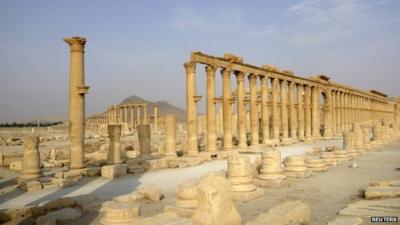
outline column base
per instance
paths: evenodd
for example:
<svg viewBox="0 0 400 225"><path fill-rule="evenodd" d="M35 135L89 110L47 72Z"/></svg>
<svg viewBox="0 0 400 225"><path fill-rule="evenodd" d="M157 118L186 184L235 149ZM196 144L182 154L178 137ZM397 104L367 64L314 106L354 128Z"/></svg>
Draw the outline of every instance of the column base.
<svg viewBox="0 0 400 225"><path fill-rule="evenodd" d="M281 145L288 145L292 144L292 140L289 138L282 138L281 141Z"/></svg>

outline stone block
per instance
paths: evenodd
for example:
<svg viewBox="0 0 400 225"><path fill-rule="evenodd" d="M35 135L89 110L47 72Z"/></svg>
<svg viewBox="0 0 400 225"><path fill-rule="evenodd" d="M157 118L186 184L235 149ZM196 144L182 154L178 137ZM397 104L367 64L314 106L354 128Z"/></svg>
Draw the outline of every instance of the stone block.
<svg viewBox="0 0 400 225"><path fill-rule="evenodd" d="M123 176L127 174L127 165L125 164L117 164L115 165L111 165L103 166L101 169L101 176L107 178L112 179Z"/></svg>
<svg viewBox="0 0 400 225"><path fill-rule="evenodd" d="M140 218L133 224L138 225L195 225L190 219L184 218L179 216L173 212L165 212L155 216L143 218Z"/></svg>
<svg viewBox="0 0 400 225"><path fill-rule="evenodd" d="M39 181L33 180L34 181L30 181L22 182L19 186L19 188L28 192L31 192L41 190L43 188L41 183Z"/></svg>
<svg viewBox="0 0 400 225"><path fill-rule="evenodd" d="M78 209L72 208L65 208L56 211L50 212L46 215L40 217L36 219L36 224L45 225L51 225L64 224L69 221L72 220L78 219L78 218L82 217L82 213Z"/></svg>
<svg viewBox="0 0 400 225"><path fill-rule="evenodd" d="M136 174L138 173L142 173L146 170L145 169L142 165L128 165L128 173Z"/></svg>
<svg viewBox="0 0 400 225"><path fill-rule="evenodd" d="M95 177L100 175L101 173L101 168L99 167L89 167L82 169L82 172L83 176L88 177Z"/></svg>
<svg viewBox="0 0 400 225"><path fill-rule="evenodd" d="M10 163L9 169L11 170L18 171L22 171L22 161L20 160L16 160L18 161L14 161Z"/></svg>
<svg viewBox="0 0 400 225"><path fill-rule="evenodd" d="M124 203L112 201L104 202L100 210L101 217L100 220L100 224L105 225L121 225L136 224L137 217L141 215L141 211L140 206L134 204L128 203Z"/></svg>
<svg viewBox="0 0 400 225"><path fill-rule="evenodd" d="M303 224L305 225L310 223L311 212L308 205L300 201L288 201L274 207L267 212L260 215L254 220L247 223L245 225L284 225Z"/></svg>
<svg viewBox="0 0 400 225"><path fill-rule="evenodd" d="M146 171L156 170L168 168L168 163L166 159L149 159L151 160L146 160L143 164L144 167Z"/></svg>
<svg viewBox="0 0 400 225"><path fill-rule="evenodd" d="M52 182L56 185L58 186L56 187L69 187L74 185L82 178L74 177L70 178L53 178Z"/></svg>
<svg viewBox="0 0 400 225"><path fill-rule="evenodd" d="M365 192L365 198L368 199L374 199L393 198L400 197L400 186L369 186Z"/></svg>
<svg viewBox="0 0 400 225"><path fill-rule="evenodd" d="M45 210L46 211L51 211L64 208L75 208L73 207L77 206L77 202L74 200L68 197L64 197L66 198L61 198L51 201L48 202L43 205L43 207Z"/></svg>
<svg viewBox="0 0 400 225"><path fill-rule="evenodd" d="M390 198L392 199L370 200L362 200L352 204L349 204L347 208L340 210L339 215L348 216L355 216L368 219L372 216L387 216L400 215L400 198Z"/></svg>
<svg viewBox="0 0 400 225"><path fill-rule="evenodd" d="M139 193L136 191L129 194L123 195L118 196L113 199L115 201L125 203L131 203L142 200L145 196L144 195Z"/></svg>
<svg viewBox="0 0 400 225"><path fill-rule="evenodd" d="M161 193L161 189L159 186L155 185L146 185L148 186L144 186L138 189L138 192L139 194L144 196L144 198L154 202L158 202L160 201L162 196Z"/></svg>

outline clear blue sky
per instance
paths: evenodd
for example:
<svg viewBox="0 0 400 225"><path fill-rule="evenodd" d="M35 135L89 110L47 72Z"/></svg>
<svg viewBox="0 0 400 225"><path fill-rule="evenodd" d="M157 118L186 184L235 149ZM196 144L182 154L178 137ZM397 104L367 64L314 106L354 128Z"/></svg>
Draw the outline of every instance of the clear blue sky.
<svg viewBox="0 0 400 225"><path fill-rule="evenodd" d="M103 111L107 105L119 103L122 99L130 95L137 95L150 100L166 100L183 108L185 104L185 76L182 63L188 60L191 51L200 51L210 54L222 56L225 51L242 56L246 62L254 65L273 64L282 69L289 69L302 76L322 73L330 76L332 80L365 89L375 88L393 96L400 95L400 0L310 0L288 1L217 1L213 0L191 1L187 0L175 1L107 1L95 0L41 1L1 0L0 5L0 122L29 119L42 115L66 116L67 108L69 51L62 38L75 35L85 36L88 40L85 57L86 63L86 82L91 88L87 97L87 114ZM205 82L204 67L199 68L198 84L199 90L204 95Z"/></svg>

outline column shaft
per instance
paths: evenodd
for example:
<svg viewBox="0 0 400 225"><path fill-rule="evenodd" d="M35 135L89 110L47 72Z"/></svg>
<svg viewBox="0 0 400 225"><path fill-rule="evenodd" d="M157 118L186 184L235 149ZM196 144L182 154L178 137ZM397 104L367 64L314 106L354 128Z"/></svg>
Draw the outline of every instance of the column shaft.
<svg viewBox="0 0 400 225"><path fill-rule="evenodd" d="M222 73L223 91L222 103L223 109L223 120L224 142L224 150L231 150L232 148L232 123L231 102L231 82L230 78L231 74L231 70L229 69L224 68L221 72Z"/></svg>
<svg viewBox="0 0 400 225"><path fill-rule="evenodd" d="M269 118L268 99L268 77L262 76L261 79L261 88L262 108L262 143L265 144L269 144L270 137L269 136Z"/></svg>
<svg viewBox="0 0 400 225"><path fill-rule="evenodd" d="M303 85L301 84L297 84L297 99L298 105L297 109L298 127L298 139L302 141L304 141L304 115L303 96Z"/></svg>
<svg viewBox="0 0 400 225"><path fill-rule="evenodd" d="M259 144L259 138L258 121L258 117L257 96L257 75L251 74L248 76L250 88L250 112L251 140L251 145L255 145Z"/></svg>
<svg viewBox="0 0 400 225"><path fill-rule="evenodd" d="M290 133L290 137L292 142L297 142L297 118L295 104L295 85L294 81L290 81L289 88L289 121Z"/></svg>
<svg viewBox="0 0 400 225"><path fill-rule="evenodd" d="M186 153L190 155L198 153L197 134L197 104L195 99L196 97L196 89L195 76L196 62L189 62L184 64L186 72L186 95L187 131L187 140Z"/></svg>
<svg viewBox="0 0 400 225"><path fill-rule="evenodd" d="M216 143L216 120L215 99L215 72L216 68L211 66L206 66L207 82L207 98L206 107L207 115L206 113L207 119L206 117L207 123L207 150L210 151L215 151L217 150Z"/></svg>
<svg viewBox="0 0 400 225"><path fill-rule="evenodd" d="M245 148L247 147L246 128L246 113L244 99L245 90L244 87L244 73L240 72L235 72L237 83L237 120L238 140L238 147L241 148Z"/></svg>

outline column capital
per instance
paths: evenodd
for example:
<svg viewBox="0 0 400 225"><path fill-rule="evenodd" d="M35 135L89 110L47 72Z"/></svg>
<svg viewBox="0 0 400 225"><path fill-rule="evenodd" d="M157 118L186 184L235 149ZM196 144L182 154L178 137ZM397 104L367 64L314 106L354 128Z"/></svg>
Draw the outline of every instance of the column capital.
<svg viewBox="0 0 400 225"><path fill-rule="evenodd" d="M244 81L245 75L245 73L240 71L234 71L235 77L236 75L237 82L242 81Z"/></svg>
<svg viewBox="0 0 400 225"><path fill-rule="evenodd" d="M80 37L72 37L68 38L64 38L63 40L69 45L71 53L72 52L82 52L83 54L84 50L86 41L86 38Z"/></svg>
<svg viewBox="0 0 400 225"><path fill-rule="evenodd" d="M256 79L257 77L257 75L252 73L250 73L250 75L249 73L247 77L250 81L252 79Z"/></svg>
<svg viewBox="0 0 400 225"><path fill-rule="evenodd" d="M216 66L211 65L207 65L205 68L207 76L215 76L215 72L217 68Z"/></svg>
<svg viewBox="0 0 400 225"><path fill-rule="evenodd" d="M222 68L221 70L221 74L224 75L230 75L232 72L232 70L228 68Z"/></svg>
<svg viewBox="0 0 400 225"><path fill-rule="evenodd" d="M187 62L183 64L185 68L187 73L195 73L196 67L196 62L190 61L191 62Z"/></svg>

